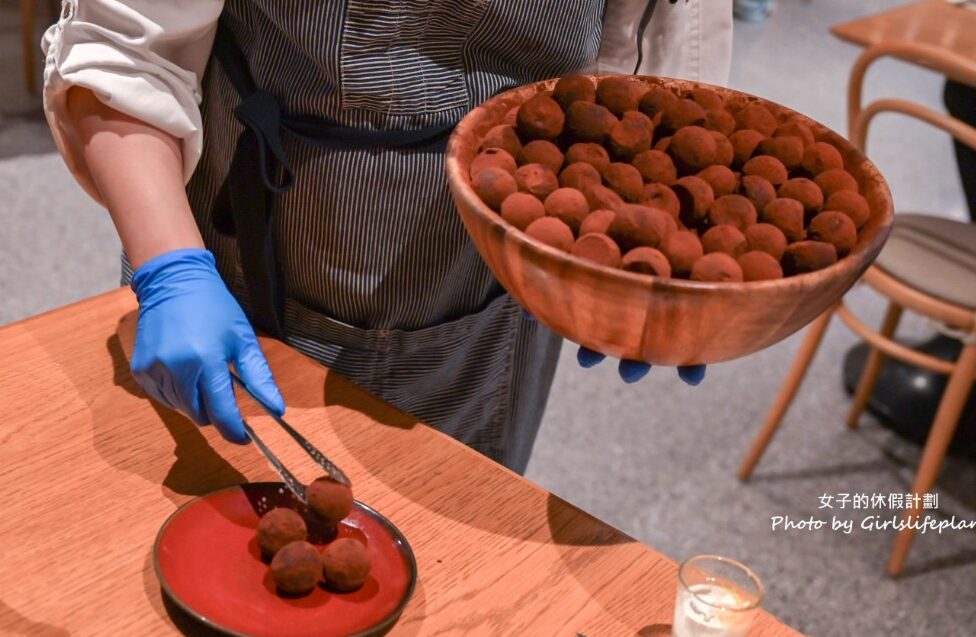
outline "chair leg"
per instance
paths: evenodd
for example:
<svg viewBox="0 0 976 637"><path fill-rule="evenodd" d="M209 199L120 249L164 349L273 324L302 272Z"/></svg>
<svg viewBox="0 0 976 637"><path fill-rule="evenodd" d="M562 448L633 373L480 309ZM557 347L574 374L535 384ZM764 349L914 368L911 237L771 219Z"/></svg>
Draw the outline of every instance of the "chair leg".
<svg viewBox="0 0 976 637"><path fill-rule="evenodd" d="M956 429L960 415L976 376L976 343L971 343L964 348L949 379L948 385L942 397L930 432L927 439L912 490L913 494L922 495L930 491L934 485L950 442ZM896 539L888 564L888 573L893 576L900 575L915 535L914 530L907 528L900 531ZM905 520L911 520L918 517L919 511L918 506L905 513Z"/></svg>
<svg viewBox="0 0 976 637"><path fill-rule="evenodd" d="M871 347L870 352L860 378L852 403L847 422L849 428L856 428L860 416L866 406L877 380L882 365L887 357L880 349ZM901 316L903 308L891 301L879 332L884 337L890 339L893 335Z"/></svg>
<svg viewBox="0 0 976 637"><path fill-rule="evenodd" d="M781 388L760 431L740 467L738 473L739 478L743 480L749 479L755 467L778 428L784 415L792 401L818 348L824 334L834 313L834 307L825 312L811 324Z"/></svg>
<svg viewBox="0 0 976 637"><path fill-rule="evenodd" d="M25 78L25 83L28 93L33 94L36 92L36 80L34 74L34 68L35 50L39 45L34 39L34 22L33 18L34 6L34 0L20 0L20 12L22 32L22 49L23 67Z"/></svg>

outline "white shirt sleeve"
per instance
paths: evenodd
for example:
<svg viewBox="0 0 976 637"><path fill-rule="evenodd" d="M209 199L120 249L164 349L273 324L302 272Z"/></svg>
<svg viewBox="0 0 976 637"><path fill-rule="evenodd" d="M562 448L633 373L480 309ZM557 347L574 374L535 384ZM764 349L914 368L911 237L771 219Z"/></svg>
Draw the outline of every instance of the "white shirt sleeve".
<svg viewBox="0 0 976 637"><path fill-rule="evenodd" d="M218 19L223 7L223 0L63 0L61 18L45 32L41 46L46 56L44 75L44 108L55 142L78 181L93 198L102 201L82 158L80 141L65 115L67 90L73 85L89 88L106 105L158 128L182 140L184 178L188 180L198 161L202 150L201 99L200 81L209 58Z"/></svg>
<svg viewBox="0 0 976 637"><path fill-rule="evenodd" d="M727 84L730 69L732 37L732 0L657 0L657 5L644 33L642 45L642 58L638 74L680 78L720 85ZM592 72L599 74L633 74L638 59L637 40L640 20L650 0L607 0L600 51Z"/></svg>

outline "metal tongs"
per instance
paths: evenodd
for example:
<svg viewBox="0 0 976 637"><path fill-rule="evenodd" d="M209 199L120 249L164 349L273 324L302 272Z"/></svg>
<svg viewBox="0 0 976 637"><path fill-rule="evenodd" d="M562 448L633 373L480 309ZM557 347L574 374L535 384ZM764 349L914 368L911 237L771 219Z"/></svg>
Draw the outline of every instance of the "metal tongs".
<svg viewBox="0 0 976 637"><path fill-rule="evenodd" d="M352 486L346 474L327 457L252 392L241 378L234 372L230 371L233 381L238 385L270 416L285 430L316 463L323 468L332 479L347 486ZM260 450L264 454L290 491L304 504L308 504L305 486L299 481L295 477L263 442L253 429L247 422L243 421L244 429Z"/></svg>

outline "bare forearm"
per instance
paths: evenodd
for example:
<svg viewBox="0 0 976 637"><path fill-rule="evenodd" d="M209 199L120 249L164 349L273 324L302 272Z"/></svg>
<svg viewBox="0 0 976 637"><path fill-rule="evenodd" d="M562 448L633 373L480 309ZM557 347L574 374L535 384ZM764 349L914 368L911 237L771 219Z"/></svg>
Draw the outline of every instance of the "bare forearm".
<svg viewBox="0 0 976 637"><path fill-rule="evenodd" d="M180 141L167 133L106 106L89 90L73 86L68 95L67 112L83 143L84 160L109 211L133 267L137 267L155 256L174 249L203 247L203 241L196 225L184 190Z"/></svg>

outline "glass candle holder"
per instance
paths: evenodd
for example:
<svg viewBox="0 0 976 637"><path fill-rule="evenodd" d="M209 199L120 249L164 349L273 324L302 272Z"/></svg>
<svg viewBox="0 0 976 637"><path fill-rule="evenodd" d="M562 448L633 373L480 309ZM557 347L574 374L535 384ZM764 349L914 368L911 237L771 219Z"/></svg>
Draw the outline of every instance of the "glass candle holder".
<svg viewBox="0 0 976 637"><path fill-rule="evenodd" d="M676 604L672 630L672 637L744 637L758 612L764 596L764 591L761 581L750 569L735 560L713 555L701 555L686 559L679 568Z"/></svg>

